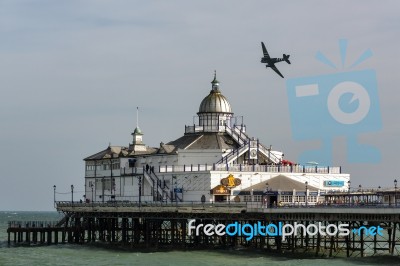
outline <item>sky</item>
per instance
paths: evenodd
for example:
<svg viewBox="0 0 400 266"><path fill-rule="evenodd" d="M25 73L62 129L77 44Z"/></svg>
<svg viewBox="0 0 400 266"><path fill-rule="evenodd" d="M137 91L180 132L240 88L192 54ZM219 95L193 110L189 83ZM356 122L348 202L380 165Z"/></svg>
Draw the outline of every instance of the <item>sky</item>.
<svg viewBox="0 0 400 266"><path fill-rule="evenodd" d="M346 158L346 135L333 138L333 166L342 166L343 171L351 174L352 185L367 187L393 187L393 179L400 178L398 171L400 125L399 121L398 62L400 58L400 1L321 1L177 1L104 1L0 0L0 7L0 181L0 210L53 210L53 185L57 186L58 198L69 197L70 185L74 185L77 199L84 194L84 158L106 148L109 144L126 146L133 140L131 135L136 125L136 106L140 110L139 125L144 133L144 141L147 145L158 147L160 142L166 143L183 135L185 125L191 125L202 99L209 94L215 69L222 93L230 103L235 116L243 116L249 135L260 139L265 145L284 152L286 159L295 161L304 150L320 145L320 140L295 140L292 132L286 81L292 78L326 75L346 71L372 69L376 74L379 111L382 127L378 130L357 133L361 142L373 145L381 152L381 160L373 163L351 163ZM276 64L286 79L280 77L260 63L261 53L261 40L265 43L271 56L281 57L283 53L290 54L291 65L284 63ZM374 55L353 69L342 68L338 43L340 39L348 39L347 62L354 62L365 50L370 49ZM338 66L335 70L315 59L318 50Z"/></svg>

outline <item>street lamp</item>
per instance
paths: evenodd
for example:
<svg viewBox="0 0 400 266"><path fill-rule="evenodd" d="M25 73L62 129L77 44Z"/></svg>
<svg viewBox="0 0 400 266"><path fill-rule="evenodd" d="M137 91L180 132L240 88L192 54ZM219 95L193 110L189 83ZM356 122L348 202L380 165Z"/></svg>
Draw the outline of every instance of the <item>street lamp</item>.
<svg viewBox="0 0 400 266"><path fill-rule="evenodd" d="M396 194L397 190L397 179L394 180L395 194L395 198L394 196L395 203L396 208L397 206L397 194L396 196L397 192Z"/></svg>
<svg viewBox="0 0 400 266"><path fill-rule="evenodd" d="M346 183L348 183L348 194L349 200L348 198L349 204L350 206L351 204L350 190L351 188L351 181L350 180Z"/></svg>
<svg viewBox="0 0 400 266"><path fill-rule="evenodd" d="M105 185L105 181L104 176L101 180L102 184L102 195L101 196L103 204L104 202Z"/></svg>
<svg viewBox="0 0 400 266"><path fill-rule="evenodd" d="M306 207L308 207L308 181L306 181L305 184L305 199Z"/></svg>
<svg viewBox="0 0 400 266"><path fill-rule="evenodd" d="M139 175L138 179L139 193L139 207L141 207L141 186L142 188L141 180L141 176Z"/></svg>
<svg viewBox="0 0 400 266"><path fill-rule="evenodd" d="M381 197L379 197L378 193L377 193L377 198L379 206L381 202ZM381 186L378 186L378 191L376 192L379 192L380 192Z"/></svg>
<svg viewBox="0 0 400 266"><path fill-rule="evenodd" d="M91 191L91 201L93 204L93 193L94 195L93 190L93 183L90 183Z"/></svg>
<svg viewBox="0 0 400 266"><path fill-rule="evenodd" d="M73 205L73 195L74 187L75 186L71 185L71 202Z"/></svg>
<svg viewBox="0 0 400 266"><path fill-rule="evenodd" d="M178 201L177 194L177 182L176 180L174 184L175 184L174 194L175 198L175 202L177 206Z"/></svg>
<svg viewBox="0 0 400 266"><path fill-rule="evenodd" d="M269 198L268 194L269 190L269 184L267 181L266 186L265 194L264 203L266 208L269 203ZM270 206L272 206L271 204Z"/></svg>
<svg viewBox="0 0 400 266"><path fill-rule="evenodd" d="M56 185L54 185L53 188L54 194L53 195L54 203L54 207L56 207Z"/></svg>

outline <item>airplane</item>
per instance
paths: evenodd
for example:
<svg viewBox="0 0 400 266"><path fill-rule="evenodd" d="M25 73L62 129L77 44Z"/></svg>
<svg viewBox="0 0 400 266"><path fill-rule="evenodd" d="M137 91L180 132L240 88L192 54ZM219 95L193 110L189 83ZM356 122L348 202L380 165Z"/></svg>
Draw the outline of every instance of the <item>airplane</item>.
<svg viewBox="0 0 400 266"><path fill-rule="evenodd" d="M283 58L272 58L270 57L266 48L263 42L261 42L263 53L264 56L261 59L261 63L266 63L266 68L270 67L273 70L280 76L283 78L285 77L279 72L279 71L274 64L282 61L286 61L288 64L292 64L291 63L289 60L290 55L283 54Z"/></svg>

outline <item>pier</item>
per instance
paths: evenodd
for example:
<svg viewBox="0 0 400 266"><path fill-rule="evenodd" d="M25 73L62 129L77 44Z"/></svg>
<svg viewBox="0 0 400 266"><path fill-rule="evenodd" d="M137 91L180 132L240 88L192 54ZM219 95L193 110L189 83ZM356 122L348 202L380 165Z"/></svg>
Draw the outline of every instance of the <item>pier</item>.
<svg viewBox="0 0 400 266"><path fill-rule="evenodd" d="M74 243L78 244L99 243L136 249L161 250L170 249L233 248L241 247L264 250L268 252L291 253L309 253L319 256L333 257L337 256L358 257L381 255L391 255L398 256L400 248L400 209L393 206L365 205L361 206L347 205L300 206L267 208L258 202L228 203L175 202L168 203L156 202L116 202L100 203L56 202L57 210L64 213L65 217L57 222L10 222L8 230L8 244L13 245L22 245ZM193 230L189 235L189 224L190 220L195 220L194 225L205 224L228 224L236 222L241 225L261 222L266 225L279 223L295 225L296 222L306 225L321 223L324 227L334 225L349 224L349 230L379 226L382 230L382 236L377 234L370 234L366 231L359 234L352 232L346 236L321 234L307 235L302 228L295 234L282 238L282 236L268 236L255 235L251 240L247 240L245 235L228 236L208 235L201 231L197 236Z"/></svg>

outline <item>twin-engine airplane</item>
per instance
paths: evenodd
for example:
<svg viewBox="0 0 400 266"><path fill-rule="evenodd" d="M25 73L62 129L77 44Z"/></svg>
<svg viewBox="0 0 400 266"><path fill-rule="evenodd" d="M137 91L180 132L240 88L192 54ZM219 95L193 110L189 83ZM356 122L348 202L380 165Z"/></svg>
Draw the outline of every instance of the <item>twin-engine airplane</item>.
<svg viewBox="0 0 400 266"><path fill-rule="evenodd" d="M279 72L279 71L274 64L282 61L286 61L288 64L292 64L291 63L289 60L290 55L283 54L283 58L272 58L270 57L266 48L263 42L261 42L263 53L264 56L261 59L261 63L266 63L266 68L270 67L272 69L280 76L283 78L285 77Z"/></svg>

